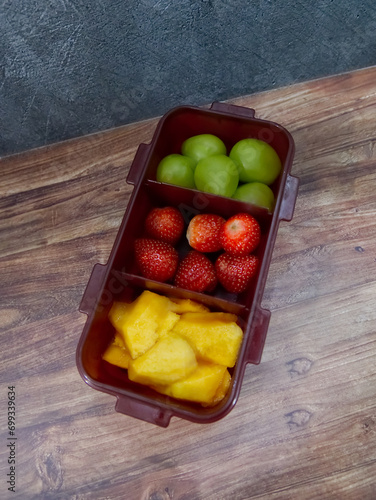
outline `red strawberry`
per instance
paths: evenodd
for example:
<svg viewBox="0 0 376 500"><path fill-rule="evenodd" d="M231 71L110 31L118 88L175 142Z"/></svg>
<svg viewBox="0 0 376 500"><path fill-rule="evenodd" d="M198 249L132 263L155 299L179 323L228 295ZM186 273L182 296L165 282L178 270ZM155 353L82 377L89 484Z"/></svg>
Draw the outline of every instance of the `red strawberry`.
<svg viewBox="0 0 376 500"><path fill-rule="evenodd" d="M191 247L201 252L214 252L219 250L223 247L219 241L219 233L226 220L219 215L209 214L200 214L193 217L188 226L187 235L188 242Z"/></svg>
<svg viewBox="0 0 376 500"><path fill-rule="evenodd" d="M176 271L178 263L178 253L170 244L152 239L142 238L135 241L135 253L136 261L140 269L142 275L146 278L163 282L172 279Z"/></svg>
<svg viewBox="0 0 376 500"><path fill-rule="evenodd" d="M223 253L218 258L215 264L215 268L217 275L219 281L226 290L233 293L239 293L247 289L253 276L254 276L258 268L259 260L256 256L252 255L240 256L233 256L227 253Z"/></svg>
<svg viewBox="0 0 376 500"><path fill-rule="evenodd" d="M182 215L179 210L173 207L165 207L163 208L155 208L150 211L145 222L145 227L146 231L151 237L174 245L179 240L183 233L184 229L184 220Z"/></svg>
<svg viewBox="0 0 376 500"><path fill-rule="evenodd" d="M179 287L198 292L212 291L215 287L217 283L217 280L214 266L207 256L197 251L191 250L187 255L180 263L175 278L175 285Z"/></svg>
<svg viewBox="0 0 376 500"><path fill-rule="evenodd" d="M221 229L220 236L219 236L222 247L228 254L239 256L247 255L253 251L258 245L260 241L261 232L259 224L255 218L246 213L240 213L228 219Z"/></svg>

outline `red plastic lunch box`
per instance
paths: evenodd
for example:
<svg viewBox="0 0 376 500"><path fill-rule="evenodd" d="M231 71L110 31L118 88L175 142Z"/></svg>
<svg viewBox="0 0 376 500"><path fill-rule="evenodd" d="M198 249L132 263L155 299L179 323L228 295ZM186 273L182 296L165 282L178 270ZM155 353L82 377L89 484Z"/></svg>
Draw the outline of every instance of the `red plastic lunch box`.
<svg viewBox="0 0 376 500"><path fill-rule="evenodd" d="M236 403L239 395L246 365L260 363L271 312L263 309L261 303L280 220L290 221L293 215L299 184L298 178L290 175L294 152L293 138L287 130L273 122L255 118L253 109L215 102L207 109L190 106L183 106L172 109L159 121L150 144L140 144L125 181L134 186L132 194L107 263L95 265L83 296L80 308L88 317L77 347L76 358L78 370L84 381L92 388L113 395L117 398L115 409L119 412L166 428L173 416L199 423L211 423L227 415ZM113 337L114 329L108 319L108 313L114 300L132 301L145 289L171 297L188 298L204 303L214 311L232 312L237 315L244 334L236 365L231 371L231 386L225 398L215 407L203 407L197 404L179 400L157 393L148 387L130 381L125 370L109 364L102 360L102 354ZM133 246L135 239L141 236L146 215L153 207L170 205L179 208L188 223L190 217L198 213L215 213L227 218L239 212L248 212L259 221L262 233L261 241L255 253L261 260L258 274L247 291L237 295L226 292L219 286L211 293L198 293L185 290L169 284L148 280L139 275L134 261ZM244 138L257 138L269 143L280 157L283 167L279 177L271 187L275 195L275 208L273 213L243 202L190 189L164 184L156 181L156 169L162 158L171 153L180 153L183 141L192 136L205 133L214 134L223 140L229 152L235 143ZM187 251L185 240L177 250L181 253Z"/></svg>

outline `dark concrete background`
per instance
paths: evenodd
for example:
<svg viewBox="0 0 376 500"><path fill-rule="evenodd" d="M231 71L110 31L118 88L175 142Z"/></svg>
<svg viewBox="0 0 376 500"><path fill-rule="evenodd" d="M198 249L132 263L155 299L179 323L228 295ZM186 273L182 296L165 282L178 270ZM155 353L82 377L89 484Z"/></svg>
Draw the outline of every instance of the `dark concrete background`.
<svg viewBox="0 0 376 500"><path fill-rule="evenodd" d="M0 156L159 115L176 105L187 104L199 105L354 69L376 64L376 5L374 0L195 0L0 0Z"/></svg>

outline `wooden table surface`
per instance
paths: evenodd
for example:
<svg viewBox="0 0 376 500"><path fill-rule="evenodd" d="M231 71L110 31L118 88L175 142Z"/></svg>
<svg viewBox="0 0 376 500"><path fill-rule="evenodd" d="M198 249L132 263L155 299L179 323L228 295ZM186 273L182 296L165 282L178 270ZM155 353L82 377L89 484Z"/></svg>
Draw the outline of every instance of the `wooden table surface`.
<svg viewBox="0 0 376 500"><path fill-rule="evenodd" d="M139 143L149 141L158 120L152 120L23 153L0 160L0 257L1 397L0 498L96 500L106 499L137 500L351 499L374 500L376 496L376 67L232 100L233 103L255 108L257 117L279 122L292 133L297 147L292 172L301 182L293 222L281 222L262 305L273 312L260 366L248 364L239 401L230 414L218 422L204 425L173 418L166 429L114 412L115 398L91 389L81 379L75 365L75 351L86 317L77 310L94 263L106 263L132 189L124 179ZM12 449L7 425L8 385L15 388L16 427ZM8 458L15 459L15 493L8 491L11 465Z"/></svg>

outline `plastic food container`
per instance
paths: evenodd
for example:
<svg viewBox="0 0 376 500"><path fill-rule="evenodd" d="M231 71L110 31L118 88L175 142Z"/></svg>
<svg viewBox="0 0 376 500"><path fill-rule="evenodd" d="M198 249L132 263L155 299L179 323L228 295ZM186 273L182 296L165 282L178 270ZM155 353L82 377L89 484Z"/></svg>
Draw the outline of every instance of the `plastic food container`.
<svg viewBox="0 0 376 500"><path fill-rule="evenodd" d="M167 428L172 416L199 423L209 423L225 417L235 405L239 395L246 365L260 362L270 318L270 311L262 309L261 302L280 220L292 220L299 182L297 178L290 175L294 152L294 142L289 132L276 123L255 118L253 109L215 102L209 109L184 106L173 109L160 120L150 144L140 144L128 174L127 183L134 185L133 191L107 264L95 264L80 306L80 311L86 313L88 317L77 348L76 359L78 370L84 381L92 388L113 395L117 398L115 411ZM225 398L217 406L205 408L198 404L177 400L158 393L147 387L130 381L127 376L127 371L102 361L102 355L114 335L114 330L108 319L108 313L114 300L132 301L145 289L173 297L188 298L204 303L213 310L236 313L244 333L244 337L235 367L231 371L231 386ZM152 207L168 205L178 207L187 219L198 213L216 213L226 218L243 211L255 216L261 225L262 239L255 253L261 258L258 274L247 291L237 295L226 292L219 286L214 293L195 293L164 283L148 280L137 274L133 253L134 240L142 235L143 225L147 214ZM279 177L272 186L276 199L274 213L239 201L157 182L156 170L161 158L172 153L179 153L183 141L189 137L203 133L211 133L221 138L227 146L227 152L240 139L254 137L269 143L277 152L282 162L283 168Z"/></svg>

